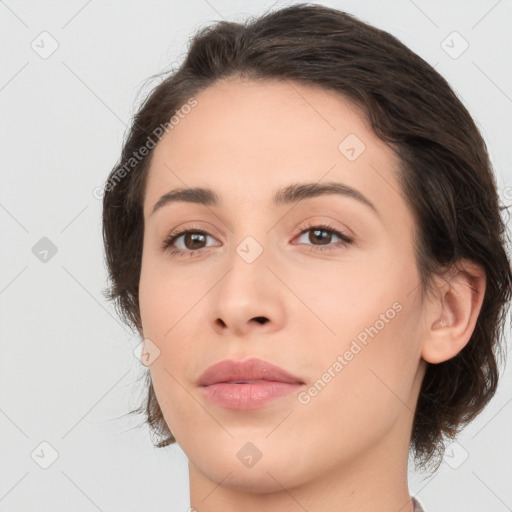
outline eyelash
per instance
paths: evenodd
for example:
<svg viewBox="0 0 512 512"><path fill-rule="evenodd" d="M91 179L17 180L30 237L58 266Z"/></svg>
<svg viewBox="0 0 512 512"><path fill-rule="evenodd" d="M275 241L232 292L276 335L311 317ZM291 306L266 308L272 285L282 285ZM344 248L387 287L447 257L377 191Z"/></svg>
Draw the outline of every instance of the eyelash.
<svg viewBox="0 0 512 512"><path fill-rule="evenodd" d="M314 252L321 251L330 251L335 250L340 247L346 247L353 243L353 239L327 223L321 223L319 224L313 224L303 227L298 230L297 236L301 236L309 231L320 230L331 232L341 239L336 245L332 244L321 246L302 244L307 246L309 250ZM170 256L183 257L187 255L191 257L206 248L194 250L170 249L175 241L182 236L189 233L200 234L210 237L209 233L195 226L191 226L184 230L172 231L164 240L161 247L162 251L169 252Z"/></svg>

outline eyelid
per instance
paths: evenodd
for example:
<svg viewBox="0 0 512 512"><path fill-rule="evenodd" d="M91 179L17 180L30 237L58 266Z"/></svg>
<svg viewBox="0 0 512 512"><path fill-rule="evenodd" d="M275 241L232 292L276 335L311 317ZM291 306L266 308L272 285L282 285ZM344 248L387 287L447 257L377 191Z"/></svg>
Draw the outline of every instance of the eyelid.
<svg viewBox="0 0 512 512"><path fill-rule="evenodd" d="M353 242L355 240L355 236L352 231L347 228L343 227L339 227L333 223L329 220L323 220L319 217L315 217L307 220L300 224L294 231L294 237L298 234L300 234L308 230L315 228L321 228L332 231L337 232Z"/></svg>

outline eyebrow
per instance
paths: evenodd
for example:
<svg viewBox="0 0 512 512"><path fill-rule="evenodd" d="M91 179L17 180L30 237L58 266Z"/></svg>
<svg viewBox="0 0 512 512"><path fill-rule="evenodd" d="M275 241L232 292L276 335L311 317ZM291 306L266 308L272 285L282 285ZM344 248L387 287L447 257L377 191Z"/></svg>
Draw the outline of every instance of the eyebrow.
<svg viewBox="0 0 512 512"><path fill-rule="evenodd" d="M324 195L334 194L352 198L367 206L380 218L380 215L373 203L357 190L347 185L336 182L312 182L310 183L295 183L277 191L273 197L273 205L279 206L296 203L304 199L312 198ZM201 204L207 206L219 206L221 203L219 196L211 189L200 187L195 187L191 188L181 188L175 189L163 195L155 204L150 215L152 215L158 210L167 205L177 202L185 202Z"/></svg>

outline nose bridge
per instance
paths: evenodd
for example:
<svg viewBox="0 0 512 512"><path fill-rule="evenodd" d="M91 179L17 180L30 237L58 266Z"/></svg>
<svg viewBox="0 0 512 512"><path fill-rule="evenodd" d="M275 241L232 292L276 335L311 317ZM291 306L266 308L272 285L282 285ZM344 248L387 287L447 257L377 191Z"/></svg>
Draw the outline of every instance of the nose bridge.
<svg viewBox="0 0 512 512"><path fill-rule="evenodd" d="M241 305L242 301L254 302L257 297L262 296L270 289L269 278L272 276L267 267L270 251L268 245L265 241L259 242L254 235L245 235L240 242L233 244L227 263L229 271L223 280L224 282L223 288L229 293L233 293L233 296ZM261 240L263 236L259 235L257 239Z"/></svg>
<svg viewBox="0 0 512 512"><path fill-rule="evenodd" d="M264 267L270 256L270 238L273 232L268 230L267 226L268 222L264 217L262 208L256 209L252 203L247 201L243 204L238 206L238 210L236 214L237 221L233 224L233 230L230 234L231 238L229 245L233 251L229 256L229 260L230 268L233 267L243 274L248 274L249 279L255 272L263 274L269 270ZM256 210L260 211L259 215Z"/></svg>

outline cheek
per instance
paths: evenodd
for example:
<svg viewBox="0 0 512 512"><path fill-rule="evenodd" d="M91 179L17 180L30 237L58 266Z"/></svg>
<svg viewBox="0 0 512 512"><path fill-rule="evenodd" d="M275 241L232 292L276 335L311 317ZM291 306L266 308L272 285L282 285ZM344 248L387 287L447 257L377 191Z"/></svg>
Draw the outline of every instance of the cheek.
<svg viewBox="0 0 512 512"><path fill-rule="evenodd" d="M285 279L301 302L310 310L311 314L300 304L292 307L291 314L300 313L300 323L318 327L324 348L329 349L324 351L329 357L334 352L342 351L350 345L351 340L357 337L362 343L375 337L380 338L382 332L389 330L389 326L396 323L409 289L403 286L404 273L401 280L397 275L396 260L391 264L376 257L371 260L361 261L351 261L334 264L330 262L316 262L310 265L306 274L303 269L285 274Z"/></svg>
<svg viewBox="0 0 512 512"><path fill-rule="evenodd" d="M331 414L343 417L347 410L358 413L357 424L371 425L377 417L389 417L406 407L402 402L408 402L420 357L417 329L417 323L421 312L414 293L410 293L417 275L413 262L390 258L386 260L381 259L358 269L354 266L350 269L341 267L330 275L320 272L314 276L314 286L309 282L296 288L301 297L308 297L310 307L330 330L324 329L320 341L322 349L312 354L310 365L313 381L320 380L318 398L311 398L312 407L328 409L330 404L340 404L340 408L334 408Z"/></svg>
<svg viewBox="0 0 512 512"><path fill-rule="evenodd" d="M195 361L201 342L190 329L194 326L204 323L204 311L201 315L201 309L195 306L204 294L201 290L191 289L190 282L184 284L182 279L166 279L152 271L142 275L139 288L139 300L144 337L153 341L158 347L160 351L160 357L151 366L151 371L163 375L163 379L170 379L171 374L181 381L191 365Z"/></svg>
<svg viewBox="0 0 512 512"><path fill-rule="evenodd" d="M155 394L165 420L179 444L184 437L190 436L198 423L199 411L195 409L197 405L185 389L190 388L190 368L197 359L197 354L200 349L199 343L192 343L193 337L188 329L202 320L198 316L200 308L194 308L200 297L200 291L196 292L181 279L163 279L161 274L153 267L150 271L142 272L139 290L139 299L144 337L150 339L158 346L160 353L149 368Z"/></svg>
<svg viewBox="0 0 512 512"><path fill-rule="evenodd" d="M329 358L321 357L317 368L294 416L299 423L296 430L300 431L302 426L318 433L319 451L324 439L330 439L330 445L333 451L355 452L379 441L393 426L399 417L413 414L415 408L413 384L417 369L414 339L409 338L408 318L412 311L405 306L377 333L368 334L365 344L354 335L338 340L337 346L329 346ZM353 440L351 445L347 440Z"/></svg>
<svg viewBox="0 0 512 512"><path fill-rule="evenodd" d="M145 337L166 338L171 336L175 325L182 319L186 322L195 305L205 294L211 286L195 273L172 268L164 258L148 255L142 259L141 274L139 284L139 304Z"/></svg>

